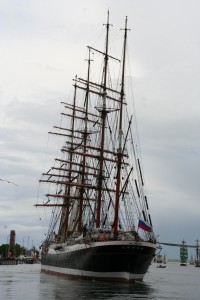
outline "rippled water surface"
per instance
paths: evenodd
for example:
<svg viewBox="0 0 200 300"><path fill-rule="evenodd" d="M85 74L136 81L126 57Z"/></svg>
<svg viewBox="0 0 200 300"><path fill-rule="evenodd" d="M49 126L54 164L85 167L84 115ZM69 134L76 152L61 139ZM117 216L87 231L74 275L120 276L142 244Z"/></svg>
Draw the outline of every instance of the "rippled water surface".
<svg viewBox="0 0 200 300"><path fill-rule="evenodd" d="M147 299L194 300L200 300L200 269L190 265L185 267L181 266L177 263L168 263L165 269L156 268L157 264L152 264L147 274L146 275L143 283L130 284L118 283L112 283L89 281L76 281L68 280L64 278L40 273L40 264L28 265L0 266L0 299L9 300L21 300L25 299L30 300L76 299L112 299L116 300L127 299Z"/></svg>

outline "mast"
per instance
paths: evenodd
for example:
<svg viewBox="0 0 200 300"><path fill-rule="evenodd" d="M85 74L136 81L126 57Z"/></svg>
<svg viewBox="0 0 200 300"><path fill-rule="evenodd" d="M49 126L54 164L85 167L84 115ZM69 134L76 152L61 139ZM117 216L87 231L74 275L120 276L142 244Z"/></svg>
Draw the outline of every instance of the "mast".
<svg viewBox="0 0 200 300"><path fill-rule="evenodd" d="M85 126L83 134L83 152L82 171L82 177L81 182L82 186L80 190L80 194L79 213L79 219L78 230L81 231L82 227L85 224L82 224L83 205L84 186L83 188L85 181L85 172L86 162L86 158L87 146L86 148L87 142L88 130L87 126L88 118L88 109L89 91L90 72L90 65L91 61L90 57L91 49L89 49L88 67L87 78L87 84L85 98Z"/></svg>
<svg viewBox="0 0 200 300"><path fill-rule="evenodd" d="M63 238L64 242L66 240L68 227L69 215L70 201L69 199L71 186L69 185L68 184L65 188L63 206L60 224L59 231L60 238ZM76 80L75 78L74 93L72 111L72 115L71 134L71 151L73 147L73 139L75 123L75 118L76 109L75 111L76 103L76 92L77 88L76 84ZM70 152L69 157L69 166L68 177L68 181L71 182L72 172L71 173L72 167L72 160L73 152ZM63 230L63 225L64 227L64 233Z"/></svg>
<svg viewBox="0 0 200 300"><path fill-rule="evenodd" d="M148 206L146 197L143 190L144 181L140 164L135 145L134 136L131 129L132 117L125 115L125 80L127 37L128 30L127 25L128 21L127 16L123 28L121 61L109 55L110 36L109 10L107 14L105 37L103 52L88 46L87 69L84 78L74 78L74 92L72 100L68 103L62 102L64 109L59 127L54 125L56 131L50 133L61 136L64 142L61 147L60 157L55 159L55 163L46 173L41 174L45 176L39 182L48 184L45 191L46 201L35 206L54 207L51 214L48 235L48 241L52 243L66 243L70 245L78 243L89 243L100 238L99 232L106 232L108 239L113 239L113 233L115 238L123 234L119 228L124 232L131 232L142 212L146 222L148 218ZM91 64L93 51L97 52L98 57L96 64L97 76L92 79ZM110 63L113 59L120 62L120 66L114 67L114 73L110 74ZM147 232L142 232L143 236L147 236ZM118 79L116 76L116 68L118 71ZM145 209L146 202L147 212ZM123 239L127 237L123 235Z"/></svg>
<svg viewBox="0 0 200 300"><path fill-rule="evenodd" d="M119 141L117 153L117 165L116 184L116 190L115 203L114 222L114 234L117 234L118 230L119 210L120 189L121 175L121 168L123 151L122 148L122 137L123 133L122 129L123 113L124 93L125 70L126 56L127 33L127 18L126 16L125 22L124 37L123 52L122 71L121 83L120 102L120 110L119 123L119 127L118 131Z"/></svg>
<svg viewBox="0 0 200 300"><path fill-rule="evenodd" d="M108 60L109 56L108 55L108 50L109 30L109 25L110 27L109 20L109 10L107 16L106 32L106 46L104 60L104 70L103 87L103 91L102 95L103 99L103 103L101 111L102 126L101 131L101 141L100 158L100 162L98 178L98 186L97 205L96 225L97 228L101 227L100 226L101 204L102 196L102 188L104 176L103 172L104 154L104 150L105 132L106 114L107 116L106 105L106 88L107 80Z"/></svg>
<svg viewBox="0 0 200 300"><path fill-rule="evenodd" d="M196 263L200 264L199 263L199 243L197 238L196 243L197 241L196 250Z"/></svg>

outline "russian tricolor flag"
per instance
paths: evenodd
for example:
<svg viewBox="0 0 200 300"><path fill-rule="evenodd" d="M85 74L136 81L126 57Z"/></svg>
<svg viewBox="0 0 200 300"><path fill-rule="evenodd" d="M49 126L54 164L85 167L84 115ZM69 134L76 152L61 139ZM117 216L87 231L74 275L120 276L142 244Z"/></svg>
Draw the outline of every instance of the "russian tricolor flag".
<svg viewBox="0 0 200 300"><path fill-rule="evenodd" d="M140 220L139 221L138 227L144 230L144 231L151 232L152 232L152 228L146 221Z"/></svg>

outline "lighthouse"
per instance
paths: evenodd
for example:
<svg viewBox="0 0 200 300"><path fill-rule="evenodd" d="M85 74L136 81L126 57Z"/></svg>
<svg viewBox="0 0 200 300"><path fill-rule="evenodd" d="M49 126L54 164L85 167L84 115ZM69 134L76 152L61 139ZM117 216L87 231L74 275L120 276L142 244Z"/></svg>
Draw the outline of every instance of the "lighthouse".
<svg viewBox="0 0 200 300"><path fill-rule="evenodd" d="M16 247L15 246L15 237L16 233L15 235L15 230L11 230L10 233L10 246Z"/></svg>

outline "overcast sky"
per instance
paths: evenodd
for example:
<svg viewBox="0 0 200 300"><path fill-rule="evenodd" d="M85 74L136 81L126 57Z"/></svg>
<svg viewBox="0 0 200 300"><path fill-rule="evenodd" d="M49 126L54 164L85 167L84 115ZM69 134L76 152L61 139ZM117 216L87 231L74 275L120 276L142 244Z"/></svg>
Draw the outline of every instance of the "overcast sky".
<svg viewBox="0 0 200 300"><path fill-rule="evenodd" d="M27 246L34 244L38 247L44 238L44 228L37 210L33 205L37 202L38 182L42 173L50 168L46 163L47 144L49 143L48 132L59 121L60 102L68 99L72 90L72 80L76 74L83 72L85 65L86 46L90 45L94 47L103 42L107 10L110 9L111 34L124 26L125 17L128 16L129 38L129 53L133 77L135 105L142 151L142 156L148 199L155 233L162 242L180 243L184 237L187 243L194 244L196 239L200 237L200 183L200 28L200 0L90 0L75 0L71 1L61 0L0 0L0 70L1 74L0 87L1 106L0 113L0 178L18 184L16 185L0 180L0 243L6 243L11 229L16 229L16 241ZM168 256L179 257L179 248L162 247Z"/></svg>

